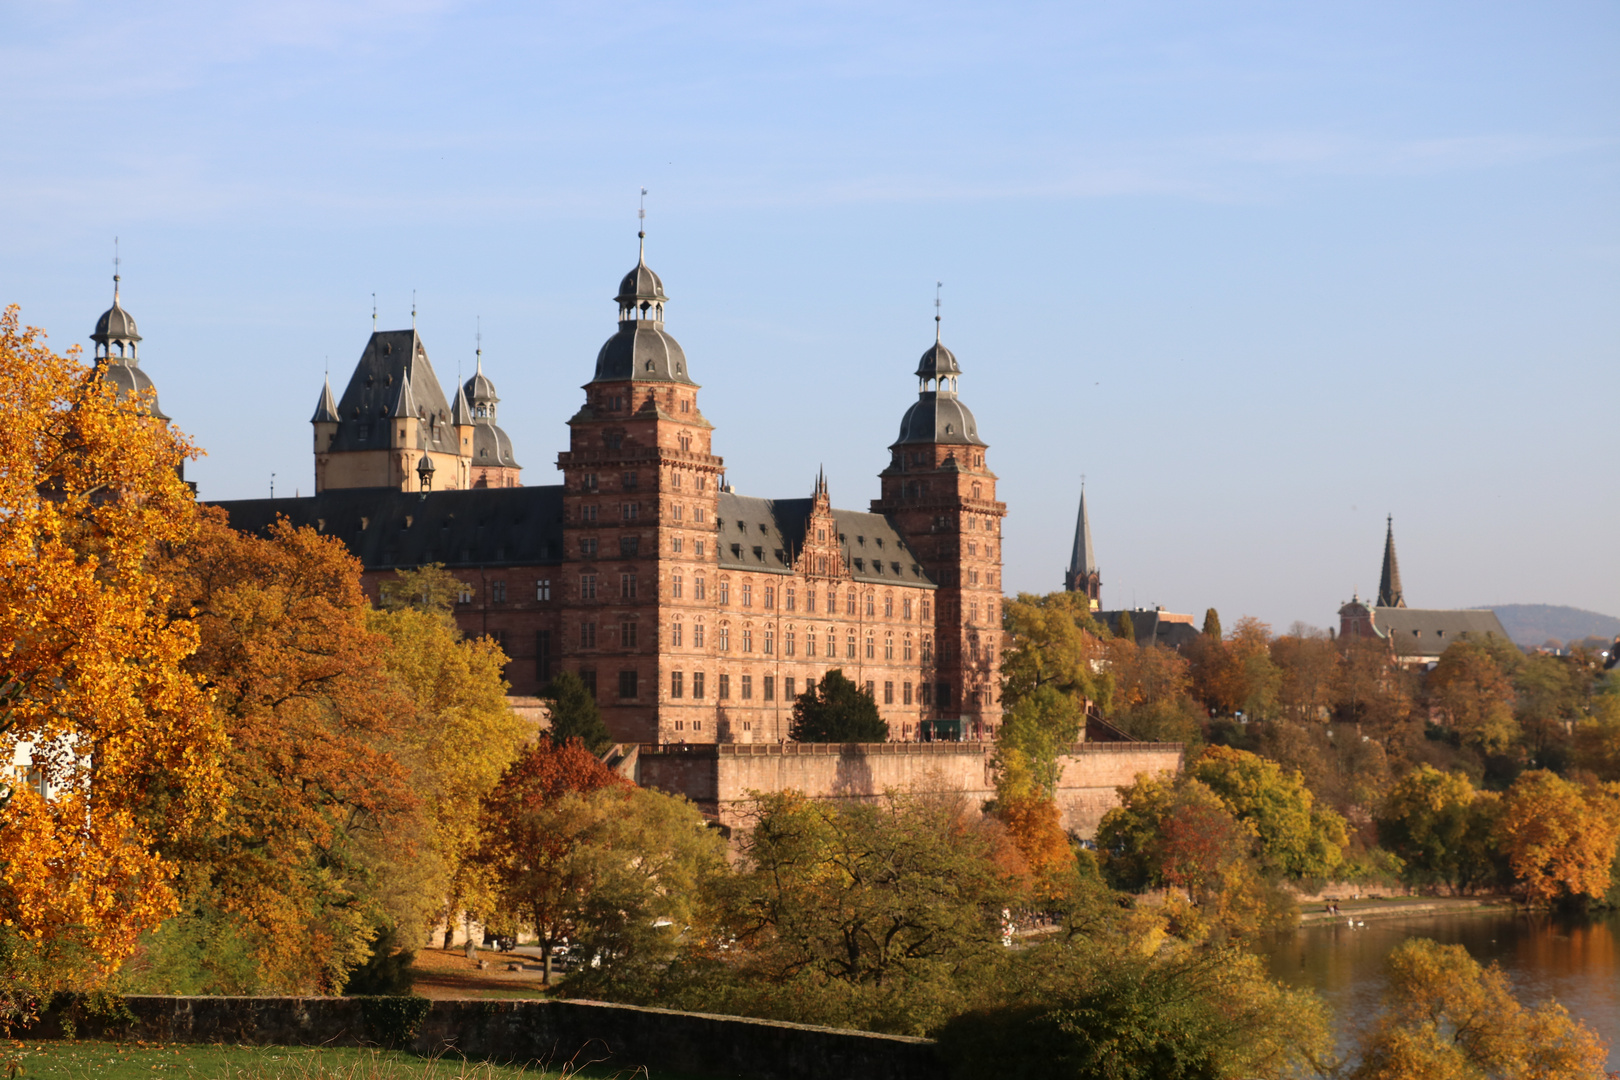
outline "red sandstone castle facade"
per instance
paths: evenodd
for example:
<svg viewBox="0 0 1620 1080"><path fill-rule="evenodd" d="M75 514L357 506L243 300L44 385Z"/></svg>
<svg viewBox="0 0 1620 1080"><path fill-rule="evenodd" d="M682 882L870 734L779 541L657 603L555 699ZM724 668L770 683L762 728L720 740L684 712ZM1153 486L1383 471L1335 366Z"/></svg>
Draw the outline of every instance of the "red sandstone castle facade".
<svg viewBox="0 0 1620 1080"><path fill-rule="evenodd" d="M618 329L603 346L558 462L560 486L521 487L510 441L494 423L495 390L481 370L448 399L414 330L373 334L340 403L326 386L314 416L317 494L309 498L223 503L238 528L263 529L279 514L338 536L363 560L368 590L398 569L441 562L465 584L456 615L465 632L497 637L511 659L507 674L515 694L537 694L559 670L576 671L594 691L611 732L622 742L776 742L787 737L794 697L835 667L872 694L895 739L992 737L999 727L1001 522L1005 514L974 417L957 395L961 368L938 336L917 365L918 398L907 411L870 511L837 510L820 475L807 498L755 499L731 491L682 348L665 329L663 284L641 258L618 288Z"/></svg>

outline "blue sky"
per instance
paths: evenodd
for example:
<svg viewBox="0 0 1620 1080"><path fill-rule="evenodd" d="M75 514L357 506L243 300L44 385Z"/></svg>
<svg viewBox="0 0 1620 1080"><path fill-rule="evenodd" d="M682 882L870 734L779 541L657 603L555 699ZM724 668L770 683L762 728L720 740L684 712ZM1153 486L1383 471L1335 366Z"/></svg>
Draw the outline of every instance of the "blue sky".
<svg viewBox="0 0 1620 1080"><path fill-rule="evenodd" d="M612 292L634 260L636 191L648 186L648 258L670 291L669 326L685 348L734 485L748 495L803 496L824 462L837 504L864 509L915 385L910 371L932 337L934 282L944 281L944 327L1009 507L1005 556L1009 590L1059 588L1084 473L1107 603L1327 625L1353 588L1375 591L1385 513L1394 513L1408 599L1417 607L1546 601L1620 614L1620 493L1614 433L1620 385L1620 6L1610 3L532 4L405 1L123 5L0 1L0 296L64 347L84 340L109 298L113 238L121 237L125 297L165 409L209 452L191 471L206 499L311 490L309 417L328 361L340 389L366 341L374 291L385 329L417 321L442 380L471 367L476 319L526 481L548 484L597 348L613 329Z"/></svg>

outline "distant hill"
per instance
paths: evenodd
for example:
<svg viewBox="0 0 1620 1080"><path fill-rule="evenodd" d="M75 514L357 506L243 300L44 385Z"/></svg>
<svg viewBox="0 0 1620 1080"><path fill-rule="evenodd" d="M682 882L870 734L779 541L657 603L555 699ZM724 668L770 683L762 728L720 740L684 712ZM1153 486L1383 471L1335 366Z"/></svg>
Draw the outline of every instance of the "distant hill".
<svg viewBox="0 0 1620 1080"><path fill-rule="evenodd" d="M1504 605L1488 605L1496 614L1513 641L1522 646L1539 646L1551 639L1566 643L1594 636L1611 641L1620 631L1620 618L1572 607L1540 604L1508 604Z"/></svg>

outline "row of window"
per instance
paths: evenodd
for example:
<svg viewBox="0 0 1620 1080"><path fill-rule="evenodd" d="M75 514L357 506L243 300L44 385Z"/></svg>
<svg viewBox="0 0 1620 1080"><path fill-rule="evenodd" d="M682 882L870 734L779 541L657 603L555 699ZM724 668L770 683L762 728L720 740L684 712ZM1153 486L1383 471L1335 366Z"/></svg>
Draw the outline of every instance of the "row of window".
<svg viewBox="0 0 1620 1080"><path fill-rule="evenodd" d="M881 703L885 705L899 704L932 706L937 699L942 707L948 706L951 699L950 682L912 684L909 680L898 685L893 681L883 681ZM670 671L669 695L670 699L686 699L689 695L691 699L700 700L706 697L707 681L703 671L686 672ZM775 675L762 675L757 681L758 701L776 702L777 680ZM737 679L738 700L755 701L756 680L752 674L740 674ZM728 700L732 698L733 685L730 673L718 673L715 678L715 700ZM790 702L798 696L799 681L793 676L784 676L781 681L782 699ZM874 680L866 680L861 689L876 702L879 690ZM813 677L807 677L803 684L806 691L811 689L815 681Z"/></svg>
<svg viewBox="0 0 1620 1080"><path fill-rule="evenodd" d="M772 655L777 651L777 631L773 628L741 627L734 638L743 653L753 653L757 642L761 654ZM803 632L803 655L812 659L820 653L830 659L840 656L838 633L830 628L821 636L808 629ZM879 647L875 636L868 634L861 646L854 631L846 631L843 638L843 658L877 660ZM897 644L893 634L885 636L881 648L883 660L894 661L898 650L900 660L910 663L914 658L914 641L908 633ZM598 622L584 619L579 625L578 643L581 649L596 649L598 642ZM620 623L619 648L637 648L639 622L626 620ZM731 625L723 624L713 628L716 648L723 652L732 651L734 636ZM782 655L792 657L799 655L800 637L798 629L789 629L781 633ZM686 623L673 622L668 629L671 647L684 648L688 637ZM700 622L691 625L691 643L694 648L706 648L709 627ZM923 634L917 647L921 661L932 662L934 651L932 634ZM980 647L976 637L970 640L973 659L979 659ZM991 648L986 644L983 656L990 658Z"/></svg>

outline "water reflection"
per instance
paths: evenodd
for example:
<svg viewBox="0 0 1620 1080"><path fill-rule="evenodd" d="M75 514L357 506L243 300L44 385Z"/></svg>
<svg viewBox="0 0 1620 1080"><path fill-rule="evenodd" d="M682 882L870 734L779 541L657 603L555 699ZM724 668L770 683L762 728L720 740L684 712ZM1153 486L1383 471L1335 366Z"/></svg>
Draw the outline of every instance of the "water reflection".
<svg viewBox="0 0 1620 1080"><path fill-rule="evenodd" d="M1353 1041L1353 1035L1376 1019L1385 956L1408 937L1427 937L1444 944L1462 944L1480 964L1499 963L1523 1001L1536 1004L1552 996L1610 1043L1609 1069L1620 1066L1620 911L1593 918L1497 913L1441 915L1370 921L1354 930L1343 922L1306 927L1272 941L1264 952L1274 976L1291 985L1318 990L1338 1017L1341 1051Z"/></svg>

